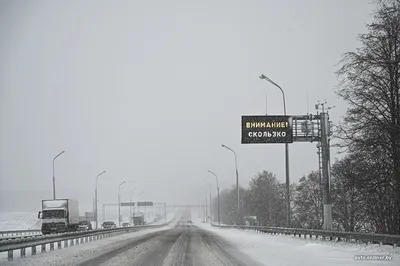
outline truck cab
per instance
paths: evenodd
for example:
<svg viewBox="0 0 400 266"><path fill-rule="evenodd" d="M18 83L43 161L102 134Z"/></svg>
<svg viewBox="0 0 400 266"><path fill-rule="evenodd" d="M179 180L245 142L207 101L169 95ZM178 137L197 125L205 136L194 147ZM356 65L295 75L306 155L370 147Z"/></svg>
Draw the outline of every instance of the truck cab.
<svg viewBox="0 0 400 266"><path fill-rule="evenodd" d="M47 234L54 233L65 232L67 215L65 209L54 209L48 210L44 209L46 210L39 211L38 218L43 220L42 221L42 234Z"/></svg>
<svg viewBox="0 0 400 266"><path fill-rule="evenodd" d="M79 224L79 217L78 202L73 200L65 199L61 200L42 200L42 211L39 211L38 215L38 219L42 219L42 225L41 229L43 234L60 233L72 231L77 231Z"/></svg>

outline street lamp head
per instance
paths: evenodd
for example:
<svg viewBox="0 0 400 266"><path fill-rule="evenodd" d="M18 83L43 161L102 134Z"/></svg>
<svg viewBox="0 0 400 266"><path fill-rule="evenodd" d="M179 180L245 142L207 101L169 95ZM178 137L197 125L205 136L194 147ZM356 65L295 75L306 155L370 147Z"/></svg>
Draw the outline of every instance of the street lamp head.
<svg viewBox="0 0 400 266"><path fill-rule="evenodd" d="M208 172L213 175L216 176L217 176L215 173L210 170Z"/></svg>
<svg viewBox="0 0 400 266"><path fill-rule="evenodd" d="M223 143L221 146L222 147L226 147Z"/></svg>
<svg viewBox="0 0 400 266"><path fill-rule="evenodd" d="M64 153L66 152L64 150L62 151L53 158L53 164L56 159L57 158L63 154Z"/></svg>
<svg viewBox="0 0 400 266"><path fill-rule="evenodd" d="M97 175L97 178L106 173L106 171L102 171L101 173Z"/></svg>
<svg viewBox="0 0 400 266"><path fill-rule="evenodd" d="M261 79L265 79L267 77L263 74L262 74L258 77Z"/></svg>

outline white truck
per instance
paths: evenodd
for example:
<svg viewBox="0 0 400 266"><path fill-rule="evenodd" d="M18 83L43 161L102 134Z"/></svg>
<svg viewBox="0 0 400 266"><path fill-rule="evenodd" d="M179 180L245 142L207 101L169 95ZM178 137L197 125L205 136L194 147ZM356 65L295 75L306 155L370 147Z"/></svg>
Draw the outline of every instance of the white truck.
<svg viewBox="0 0 400 266"><path fill-rule="evenodd" d="M70 199L56 199L54 200L42 200L42 211L39 211L38 215L38 219L42 219L42 224L41 228L42 234L61 233L66 232L77 231L79 227L79 210L78 201Z"/></svg>

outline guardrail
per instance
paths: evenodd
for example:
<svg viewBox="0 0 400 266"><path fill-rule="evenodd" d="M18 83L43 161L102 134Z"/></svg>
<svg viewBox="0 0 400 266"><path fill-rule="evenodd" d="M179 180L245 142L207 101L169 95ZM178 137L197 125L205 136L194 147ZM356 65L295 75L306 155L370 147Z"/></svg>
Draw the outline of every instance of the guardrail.
<svg viewBox="0 0 400 266"><path fill-rule="evenodd" d="M0 253L4 252L8 252L8 260L12 261L14 257L14 250L20 250L20 257L22 258L26 257L26 249L31 248L31 254L35 256L37 246L41 246L41 252L44 253L47 251L47 245L49 245L49 250L54 251L54 244L57 243L57 249L65 248L71 246L82 244L90 242L107 237L136 231L142 228L155 228L167 225L168 223L164 224L156 225L147 225L128 227L123 227L108 229L101 229L82 232L75 232L60 234L38 236L34 238L22 238L7 240L0 242Z"/></svg>
<svg viewBox="0 0 400 266"><path fill-rule="evenodd" d="M317 230L311 229L290 228L278 227L254 226L250 226L222 225L212 224L212 226L222 228L234 228L244 230L253 230L265 233L274 234L281 234L297 236L307 238L308 235L311 240L314 235L317 240L320 236L321 238L330 240L350 242L354 241L358 243L358 242L362 242L367 244L372 243L376 243L380 245L391 245L395 248L400 245L400 235L377 234L371 233L348 232L340 231Z"/></svg>
<svg viewBox="0 0 400 266"><path fill-rule="evenodd" d="M0 231L0 239L2 238L15 236L28 235L41 235L42 233L40 229L36 230L30 229L32 230L22 230L4 231Z"/></svg>

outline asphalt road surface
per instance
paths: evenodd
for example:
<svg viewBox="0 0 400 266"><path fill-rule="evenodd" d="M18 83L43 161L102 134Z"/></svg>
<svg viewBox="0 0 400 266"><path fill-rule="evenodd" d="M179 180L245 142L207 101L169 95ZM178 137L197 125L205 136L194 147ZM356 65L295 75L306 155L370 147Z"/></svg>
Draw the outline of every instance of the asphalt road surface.
<svg viewBox="0 0 400 266"><path fill-rule="evenodd" d="M158 232L151 233L140 237L136 237L129 240L122 246L80 263L79 266L100 265L104 266L113 265L130 265L163 266L175 265L190 266L208 266L212 265L237 266L245 265L252 266L257 266L261 265L236 249L227 242L215 234L192 225L183 220L179 222L174 228Z"/></svg>

